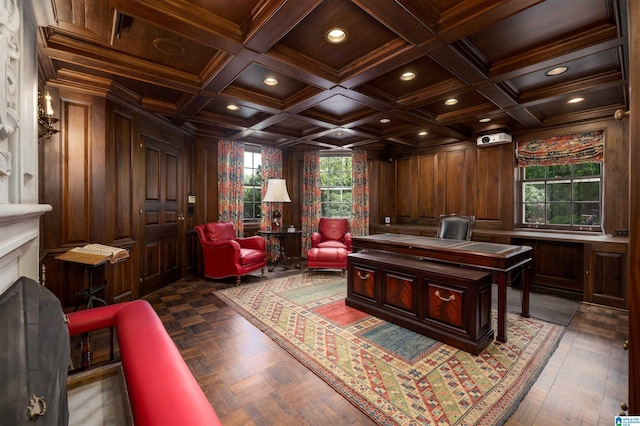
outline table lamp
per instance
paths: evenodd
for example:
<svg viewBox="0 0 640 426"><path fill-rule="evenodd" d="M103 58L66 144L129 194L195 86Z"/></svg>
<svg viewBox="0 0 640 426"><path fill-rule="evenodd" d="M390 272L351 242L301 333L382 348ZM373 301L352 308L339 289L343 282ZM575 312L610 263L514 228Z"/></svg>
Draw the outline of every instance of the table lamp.
<svg viewBox="0 0 640 426"><path fill-rule="evenodd" d="M269 179L267 185L267 191L262 201L265 202L291 202L286 186L286 179ZM276 231L280 229L281 224L280 219L282 214L280 210L276 209L272 212L272 230Z"/></svg>

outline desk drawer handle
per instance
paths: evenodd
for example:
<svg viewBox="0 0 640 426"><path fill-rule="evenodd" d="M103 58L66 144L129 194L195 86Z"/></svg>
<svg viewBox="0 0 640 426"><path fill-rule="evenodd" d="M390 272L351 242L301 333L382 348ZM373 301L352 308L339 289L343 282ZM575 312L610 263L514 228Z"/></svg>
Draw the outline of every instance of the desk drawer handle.
<svg viewBox="0 0 640 426"><path fill-rule="evenodd" d="M445 302L455 301L455 294L451 294L448 298L443 298L440 294L439 290L436 290L435 293L436 296L441 300Z"/></svg>
<svg viewBox="0 0 640 426"><path fill-rule="evenodd" d="M367 280L369 277L369 273L367 273L367 274L363 276L359 270L357 273L358 277L362 280Z"/></svg>

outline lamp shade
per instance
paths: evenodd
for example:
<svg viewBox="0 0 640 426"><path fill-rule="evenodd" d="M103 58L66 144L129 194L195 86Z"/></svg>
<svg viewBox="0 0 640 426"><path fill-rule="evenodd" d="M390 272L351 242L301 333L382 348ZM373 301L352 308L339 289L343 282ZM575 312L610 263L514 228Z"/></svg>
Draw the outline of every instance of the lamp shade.
<svg viewBox="0 0 640 426"><path fill-rule="evenodd" d="M267 185L267 191L262 201L265 202L292 202L287 191L285 179L269 179Z"/></svg>

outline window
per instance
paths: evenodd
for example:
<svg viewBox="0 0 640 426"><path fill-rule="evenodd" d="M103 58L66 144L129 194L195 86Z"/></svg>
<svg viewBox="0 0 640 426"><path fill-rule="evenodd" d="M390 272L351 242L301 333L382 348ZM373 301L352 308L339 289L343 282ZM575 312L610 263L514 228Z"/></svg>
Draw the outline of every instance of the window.
<svg viewBox="0 0 640 426"><path fill-rule="evenodd" d="M252 151L246 150L244 156L244 175L243 179L244 191L244 221L251 221L260 219L261 215L261 190L263 182L261 174L261 153Z"/></svg>
<svg viewBox="0 0 640 426"><path fill-rule="evenodd" d="M522 222L523 226L581 230L601 230L602 194L602 162L588 162L588 163L553 165L533 165L520 168L522 187Z"/></svg>
<svg viewBox="0 0 640 426"><path fill-rule="evenodd" d="M322 217L351 217L352 187L352 160L351 156L321 156L320 161L320 170L321 204L322 204L321 213Z"/></svg>

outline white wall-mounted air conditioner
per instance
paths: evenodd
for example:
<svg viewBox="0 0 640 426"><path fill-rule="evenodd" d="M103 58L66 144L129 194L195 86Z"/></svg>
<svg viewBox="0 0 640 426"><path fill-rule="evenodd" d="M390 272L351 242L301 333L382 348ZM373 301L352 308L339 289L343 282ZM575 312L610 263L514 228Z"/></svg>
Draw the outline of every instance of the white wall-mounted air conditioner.
<svg viewBox="0 0 640 426"><path fill-rule="evenodd" d="M477 146L492 145L499 144L508 143L512 142L512 136L506 133L495 133L497 134L485 135L477 138Z"/></svg>

